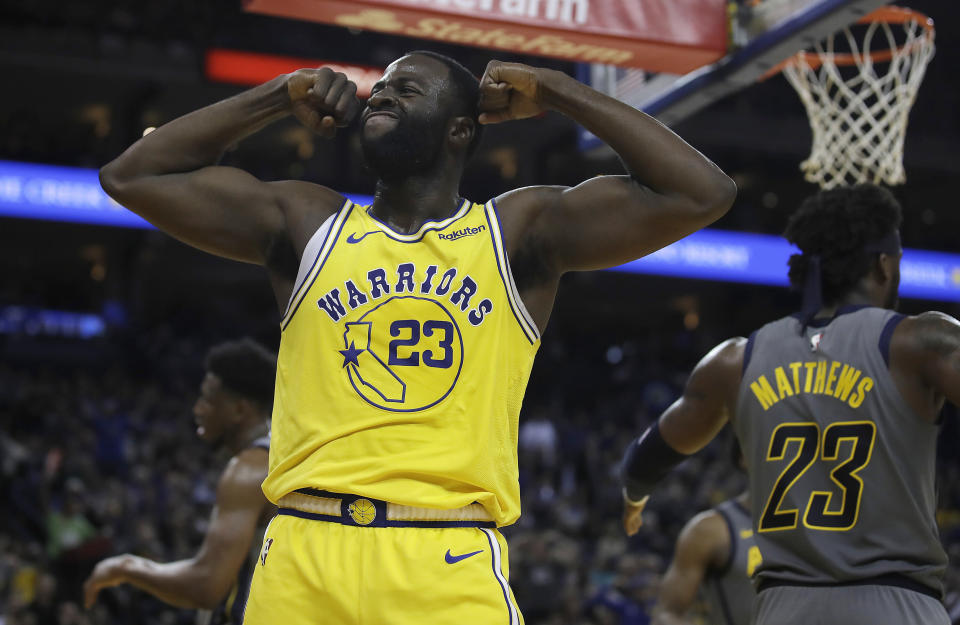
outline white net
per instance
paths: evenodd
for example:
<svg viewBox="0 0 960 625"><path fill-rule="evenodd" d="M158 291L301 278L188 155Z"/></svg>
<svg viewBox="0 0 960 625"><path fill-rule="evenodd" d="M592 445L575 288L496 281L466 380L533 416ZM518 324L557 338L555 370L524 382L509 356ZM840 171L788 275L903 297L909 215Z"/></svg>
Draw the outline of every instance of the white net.
<svg viewBox="0 0 960 625"><path fill-rule="evenodd" d="M800 96L808 114L813 136L811 155L800 165L806 179L825 189L864 182L902 184L906 178L903 166L903 154L908 116L928 64L934 53L934 30L931 22L919 14L904 12L903 22L878 19L846 28L815 47L815 52L797 54L784 67L783 72Z"/></svg>

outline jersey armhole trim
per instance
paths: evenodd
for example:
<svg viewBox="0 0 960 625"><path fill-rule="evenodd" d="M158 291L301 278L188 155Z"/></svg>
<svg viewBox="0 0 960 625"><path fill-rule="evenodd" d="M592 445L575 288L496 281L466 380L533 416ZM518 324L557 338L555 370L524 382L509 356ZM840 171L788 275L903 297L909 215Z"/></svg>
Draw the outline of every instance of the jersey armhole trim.
<svg viewBox="0 0 960 625"><path fill-rule="evenodd" d="M889 370L890 364L890 347L893 333L900 322L904 320L906 316L899 313L895 313L886 323L880 335L878 343L878 347L885 364Z"/></svg>
<svg viewBox="0 0 960 625"><path fill-rule="evenodd" d="M496 209L495 200L492 199L484 205L485 214L489 227L499 274L504 286L511 309L516 319L528 341L533 344L540 339L539 330L524 305L515 284L506 251L503 243L499 216Z"/></svg>
<svg viewBox="0 0 960 625"><path fill-rule="evenodd" d="M315 280L330 254L348 217L352 211L354 205L349 199L345 199L343 204L335 215L334 220L329 229L310 268L299 287L295 291L281 320L281 332L286 329Z"/></svg>
<svg viewBox="0 0 960 625"><path fill-rule="evenodd" d="M741 377L745 374L751 358L753 348L757 334L759 330L755 330L750 335L747 340L744 350Z"/></svg>

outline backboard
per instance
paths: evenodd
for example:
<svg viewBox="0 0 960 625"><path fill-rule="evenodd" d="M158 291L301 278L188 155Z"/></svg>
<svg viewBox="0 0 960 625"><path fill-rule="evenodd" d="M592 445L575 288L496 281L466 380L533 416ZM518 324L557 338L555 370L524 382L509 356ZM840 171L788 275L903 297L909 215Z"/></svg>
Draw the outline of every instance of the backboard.
<svg viewBox="0 0 960 625"><path fill-rule="evenodd" d="M784 60L886 4L888 0L739 0L731 6L729 52L717 61L684 75L665 74L598 64L581 64L579 78L593 87L646 112L668 125L674 124L727 95L755 83ZM602 145L590 132L582 131L581 146L588 149Z"/></svg>

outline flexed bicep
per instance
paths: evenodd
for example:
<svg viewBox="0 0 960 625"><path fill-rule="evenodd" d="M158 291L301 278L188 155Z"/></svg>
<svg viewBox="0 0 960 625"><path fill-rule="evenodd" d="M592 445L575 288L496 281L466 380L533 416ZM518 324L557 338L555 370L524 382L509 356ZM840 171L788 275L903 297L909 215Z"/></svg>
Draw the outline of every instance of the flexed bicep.
<svg viewBox="0 0 960 625"><path fill-rule="evenodd" d="M711 222L716 217L708 212L702 212L686 197L656 193L629 176L610 176L593 178L559 193L550 220L541 222L540 226L551 231L547 238L553 243L561 271L589 270L613 267L642 257L675 242Z"/></svg>
<svg viewBox="0 0 960 625"><path fill-rule="evenodd" d="M270 238L283 229L284 221L277 192L270 185L241 170L229 167L209 166L191 172L139 177L128 180L114 180L106 169L101 172L101 181L106 192L125 207L141 216L161 230L190 245L211 253L231 259L264 265Z"/></svg>
<svg viewBox="0 0 960 625"><path fill-rule="evenodd" d="M343 197L316 185L304 187L282 183L267 183L242 170L216 165L228 147L259 129L291 114L320 136L332 136L338 127L348 126L357 115L356 84L328 68L298 70L168 122L135 142L126 151L100 170L101 185L112 198L166 232L191 245L220 256L263 265L270 261L270 249L280 235L301 242L302 234L291 226L290 212L305 212L304 206L327 213L335 211Z"/></svg>

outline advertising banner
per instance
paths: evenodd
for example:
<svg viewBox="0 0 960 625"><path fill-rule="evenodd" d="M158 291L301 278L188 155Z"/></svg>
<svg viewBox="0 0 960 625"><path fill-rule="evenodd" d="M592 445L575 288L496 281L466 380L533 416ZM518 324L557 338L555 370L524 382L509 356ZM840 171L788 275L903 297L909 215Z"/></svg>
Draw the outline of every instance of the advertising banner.
<svg viewBox="0 0 960 625"><path fill-rule="evenodd" d="M727 49L727 8L724 0L245 0L245 10L260 13L457 44L510 51L518 53L562 58L573 61L609 64L677 74L685 73L721 58Z"/></svg>

